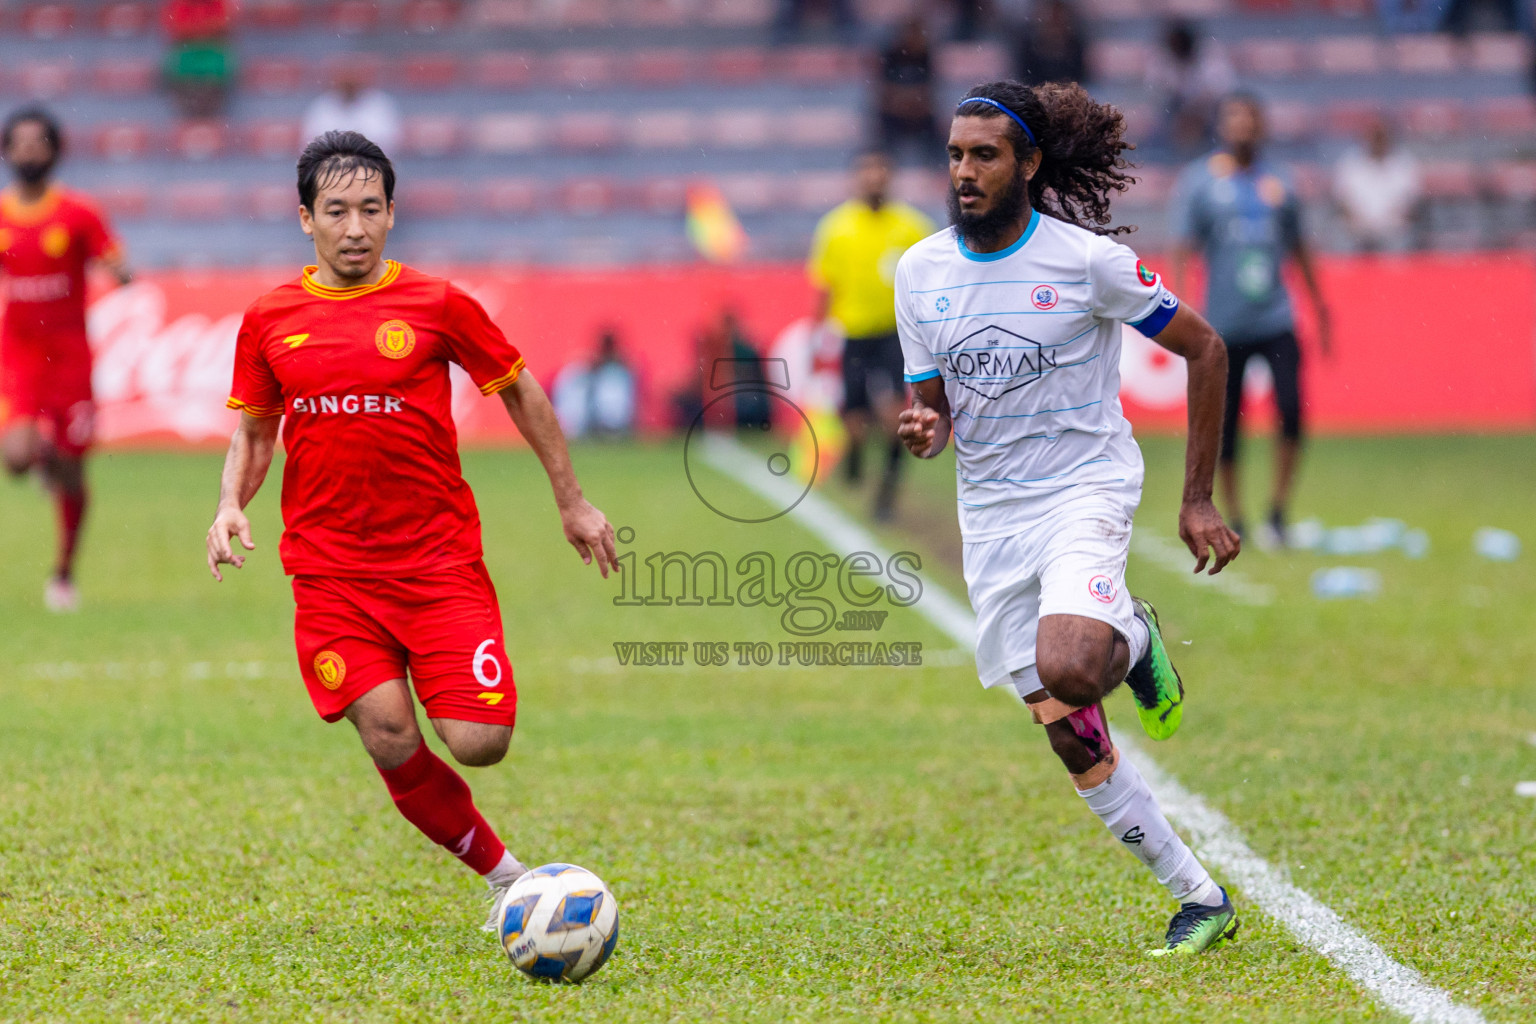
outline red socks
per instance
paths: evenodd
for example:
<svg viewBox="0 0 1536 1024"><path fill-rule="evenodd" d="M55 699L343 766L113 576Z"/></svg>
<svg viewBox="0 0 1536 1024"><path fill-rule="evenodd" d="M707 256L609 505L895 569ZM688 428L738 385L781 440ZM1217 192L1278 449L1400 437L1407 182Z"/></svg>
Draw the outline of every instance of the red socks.
<svg viewBox="0 0 1536 1024"><path fill-rule="evenodd" d="M59 556L57 574L60 578L70 579L74 555L87 502L86 492L82 489L77 494L59 490L56 494L59 528Z"/></svg>
<svg viewBox="0 0 1536 1024"><path fill-rule="evenodd" d="M444 847L477 873L484 875L496 867L505 853L506 848L474 805L468 785L449 765L435 755L424 742L406 762L395 769L379 771L402 815L434 842Z"/></svg>

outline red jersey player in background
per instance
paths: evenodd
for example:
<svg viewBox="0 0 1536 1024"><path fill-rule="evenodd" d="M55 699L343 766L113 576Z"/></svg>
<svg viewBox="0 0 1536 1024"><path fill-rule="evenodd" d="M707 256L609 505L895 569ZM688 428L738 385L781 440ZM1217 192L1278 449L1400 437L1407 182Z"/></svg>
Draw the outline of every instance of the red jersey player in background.
<svg viewBox="0 0 1536 1024"><path fill-rule="evenodd" d="M0 443L6 468L15 476L39 468L58 502L59 548L55 571L46 588L45 601L52 611L73 611L78 603L72 575L78 538L87 500L82 462L93 435L92 363L86 328L86 269L94 260L105 264L123 285L131 279L119 247L102 215L85 199L50 182L62 149L60 128L47 112L34 108L13 112L0 131L0 144L15 181L0 194L0 268L5 278L6 308L0 334Z"/></svg>
<svg viewBox="0 0 1536 1024"><path fill-rule="evenodd" d="M402 815L483 877L496 897L527 870L506 848L475 806L465 780L427 747L417 723L411 688L455 760L474 767L498 763L507 751L515 719L516 695L496 594L483 564L479 515L459 465L448 364L462 365L485 395L497 394L549 476L566 538L589 565L594 558L604 576L615 566L614 531L602 513L584 499L550 403L518 353L475 300L448 282L382 258L393 217L394 169L383 152L359 133L330 131L311 142L297 163L301 224L316 246L317 264L249 306L238 336L231 405L242 413L225 463L217 513L207 536L207 567L220 580L219 564L243 565L231 539L255 548L244 511L269 469L281 423L286 456L281 502L285 529L279 550L296 600L295 634L300 668L316 710L326 721L351 720Z"/></svg>

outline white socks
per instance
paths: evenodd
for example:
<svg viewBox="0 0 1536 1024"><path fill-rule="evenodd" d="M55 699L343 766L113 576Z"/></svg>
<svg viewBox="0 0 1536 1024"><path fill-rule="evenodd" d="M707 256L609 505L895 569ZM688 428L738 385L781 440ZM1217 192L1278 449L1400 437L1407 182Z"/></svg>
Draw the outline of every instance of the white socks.
<svg viewBox="0 0 1536 1024"><path fill-rule="evenodd" d="M497 866L483 876L490 887L495 888L511 884L528 871L528 868L508 851L504 853Z"/></svg>
<svg viewBox="0 0 1536 1024"><path fill-rule="evenodd" d="M1133 616L1127 640L1130 654L1128 668L1135 665L1146 653L1150 644L1150 634L1149 627L1145 621L1138 616Z"/></svg>
<svg viewBox="0 0 1536 1024"><path fill-rule="evenodd" d="M1219 906L1223 898L1220 889L1184 842L1174 831L1137 768L1122 752L1114 772L1108 780L1093 788L1079 793L1120 843L1151 869L1158 879L1179 903L1195 902L1210 906ZM1147 640L1146 626L1141 625L1143 646Z"/></svg>

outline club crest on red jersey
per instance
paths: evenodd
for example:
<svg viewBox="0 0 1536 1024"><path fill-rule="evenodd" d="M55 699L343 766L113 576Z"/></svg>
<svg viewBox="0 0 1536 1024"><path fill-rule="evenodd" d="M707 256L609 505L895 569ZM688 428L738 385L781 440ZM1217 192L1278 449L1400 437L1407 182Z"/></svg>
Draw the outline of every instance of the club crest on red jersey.
<svg viewBox="0 0 1536 1024"><path fill-rule="evenodd" d="M44 253L51 258L59 258L67 253L70 242L69 230L63 224L52 224L43 230L40 237L40 244Z"/></svg>
<svg viewBox="0 0 1536 1024"><path fill-rule="evenodd" d="M344 660L335 652L330 650L323 650L316 655L313 662L314 669L317 677L326 688L333 691L341 687L346 675L346 668Z"/></svg>
<svg viewBox="0 0 1536 1024"><path fill-rule="evenodd" d="M416 341L414 331L405 321L396 319L387 321L380 325L376 333L376 346L381 354L389 358L398 359L406 357L413 349Z"/></svg>

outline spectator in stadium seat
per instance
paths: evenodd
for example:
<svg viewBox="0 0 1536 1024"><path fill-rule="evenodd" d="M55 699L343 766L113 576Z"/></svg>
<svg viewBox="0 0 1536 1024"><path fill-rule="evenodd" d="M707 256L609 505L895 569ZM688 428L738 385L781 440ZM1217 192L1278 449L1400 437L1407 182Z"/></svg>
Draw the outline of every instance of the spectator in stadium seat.
<svg viewBox="0 0 1536 1024"><path fill-rule="evenodd" d="M331 130L358 131L388 153L395 151L402 136L402 120L396 101L383 90L369 87L365 70L359 65L344 65L337 70L331 88L313 100L305 113L302 128L305 140L313 139Z"/></svg>
<svg viewBox="0 0 1536 1024"><path fill-rule="evenodd" d="M1345 153L1334 170L1333 195L1356 250L1362 252L1404 252L1413 247L1415 230L1422 212L1423 190L1419 162L1410 152L1394 143L1390 127L1385 120L1378 118L1367 130L1363 143Z"/></svg>
<svg viewBox="0 0 1536 1024"><path fill-rule="evenodd" d="M181 115L188 118L218 117L224 110L235 75L235 65L230 43L235 10L232 0L169 0L162 9L162 24L172 43L163 66L164 79Z"/></svg>
<svg viewBox="0 0 1536 1024"><path fill-rule="evenodd" d="M1049 82L1084 82L1087 78L1085 43L1080 21L1070 0L1045 0L1033 6L1027 19L1012 21L1008 27L1015 79L1029 86Z"/></svg>
<svg viewBox="0 0 1536 1024"><path fill-rule="evenodd" d="M1175 19L1166 26L1161 50L1154 53L1147 70L1145 86L1162 114L1160 125L1152 140L1155 149L1162 149L1179 160L1190 159L1206 151L1212 143L1215 114L1221 99L1237 86L1236 75L1221 49L1209 40L1202 40L1196 28L1189 22Z"/></svg>
<svg viewBox="0 0 1536 1024"><path fill-rule="evenodd" d="M823 11L846 42L851 42L857 34L858 23L853 0L778 0L773 29L773 40L777 45L793 41L802 36L809 15Z"/></svg>
<svg viewBox="0 0 1536 1024"><path fill-rule="evenodd" d="M933 163L944 150L945 139L938 130L933 101L934 75L931 47L926 23L922 17L916 15L906 20L881 54L876 104L877 118L877 137L882 150L896 152L905 144L915 144L926 162Z"/></svg>

